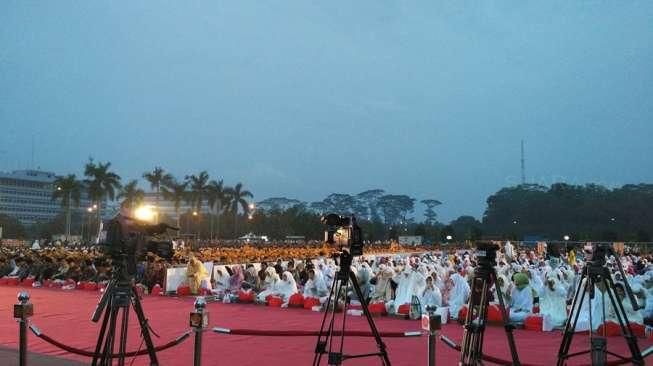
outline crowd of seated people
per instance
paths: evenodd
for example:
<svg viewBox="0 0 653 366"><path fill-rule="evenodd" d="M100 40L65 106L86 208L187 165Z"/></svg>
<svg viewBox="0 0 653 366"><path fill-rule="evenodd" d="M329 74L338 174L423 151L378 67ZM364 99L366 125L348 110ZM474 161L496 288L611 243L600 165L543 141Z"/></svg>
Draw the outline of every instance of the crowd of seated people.
<svg viewBox="0 0 653 366"><path fill-rule="evenodd" d="M331 257L332 248L317 245L301 247L296 245L262 247L249 246L204 248L194 252L189 249L178 249L170 262L150 254L138 266L136 281L148 288L163 284L166 267L178 265L186 266L191 293L199 293L204 289L228 300L243 292L251 294L254 302L267 303L271 297L279 298L282 306L288 306L292 296L316 300L316 305L324 304L339 267L337 259ZM382 304L388 313L403 313L417 302L423 312L429 304L445 310L451 319L458 319L464 312L473 287L471 281L477 266L477 260L474 249L459 247L447 250L416 253L394 253L388 246L380 249L383 254L369 254L355 259L352 268L357 277L364 299L357 299L354 293L347 294L351 302L367 301L372 304ZM496 267L498 279L492 288L503 295L511 322L523 323L535 315L542 317L548 329L563 327L584 264L582 250L577 256L574 250L554 258L527 248L517 249L506 245L498 254ZM39 250L0 248L0 276L22 279L33 278L35 288L47 281L107 281L111 275L111 261L96 249L84 248L73 250L57 247L47 247ZM627 254L621 257L625 278L616 270L614 257L608 258L618 297L624 306L632 324L643 324L653 317L653 268L650 256ZM580 304L580 315L577 330L597 329L606 321L616 321L617 317L604 288L597 286L595 297ZM213 273L208 273L202 264L209 261L222 265ZM635 306L625 293L626 282L630 285L636 298ZM596 316L605 305L606 317ZM590 308L595 316L589 319Z"/></svg>

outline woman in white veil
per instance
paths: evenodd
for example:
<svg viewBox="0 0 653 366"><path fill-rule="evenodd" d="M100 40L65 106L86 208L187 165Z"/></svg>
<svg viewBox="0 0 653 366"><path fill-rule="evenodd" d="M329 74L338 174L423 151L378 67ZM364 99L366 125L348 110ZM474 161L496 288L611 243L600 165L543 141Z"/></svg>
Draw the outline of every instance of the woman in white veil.
<svg viewBox="0 0 653 366"><path fill-rule="evenodd" d="M291 272L285 271L282 275L281 279L278 284L275 290L275 294L281 297L283 301L282 307L287 307L290 297L298 292L297 286L294 278Z"/></svg>
<svg viewBox="0 0 653 366"><path fill-rule="evenodd" d="M471 291L469 285L461 275L457 273L451 274L450 280L452 284L452 287L449 293L448 303L450 310L450 314L453 319L457 319L459 312L463 305L467 303Z"/></svg>

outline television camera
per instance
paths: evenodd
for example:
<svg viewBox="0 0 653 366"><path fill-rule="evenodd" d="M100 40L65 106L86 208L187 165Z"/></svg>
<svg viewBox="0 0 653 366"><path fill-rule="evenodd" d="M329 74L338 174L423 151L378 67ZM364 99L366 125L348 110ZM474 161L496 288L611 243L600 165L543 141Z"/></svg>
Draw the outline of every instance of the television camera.
<svg viewBox="0 0 653 366"><path fill-rule="evenodd" d="M361 228L357 224L356 219L354 215L348 216L343 216L333 213L332 213L322 217L321 222L327 227L325 233L325 242L332 244L339 244L343 249L347 249L351 256L359 256L363 254L363 245Z"/></svg>

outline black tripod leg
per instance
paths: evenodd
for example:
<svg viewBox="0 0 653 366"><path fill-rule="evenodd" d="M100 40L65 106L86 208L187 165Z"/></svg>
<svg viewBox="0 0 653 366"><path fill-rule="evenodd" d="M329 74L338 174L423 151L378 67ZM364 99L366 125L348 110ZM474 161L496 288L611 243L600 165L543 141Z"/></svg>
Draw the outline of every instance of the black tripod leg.
<svg viewBox="0 0 653 366"><path fill-rule="evenodd" d="M110 310L111 306L110 305L111 301L107 300L109 304L109 307L103 307L104 315L100 329L92 362L91 366L97 366L98 361L100 352L102 350L102 346L110 315Z"/></svg>
<svg viewBox="0 0 653 366"><path fill-rule="evenodd" d="M342 360L332 360L333 342L333 334L335 323L336 316L336 312L342 289L342 280L337 280L333 280L337 282L336 289L334 297L331 302L331 318L328 329L327 341L328 345L328 365L336 364L340 364ZM326 310L329 311L329 309Z"/></svg>
<svg viewBox="0 0 653 366"><path fill-rule="evenodd" d="M116 321L118 309L113 298L109 303L111 303L108 310L110 313L109 322L109 326L104 343L103 353L100 362L100 366L112 366L112 357L114 345L115 331Z"/></svg>
<svg viewBox="0 0 653 366"><path fill-rule="evenodd" d="M484 340L484 334L485 328L487 324L487 311L489 304L488 291L489 293L489 282L484 280L481 289L481 294L478 311L477 318L479 329L475 336L476 345L475 350L475 358L478 363L482 363L483 348Z"/></svg>
<svg viewBox="0 0 653 366"><path fill-rule="evenodd" d="M576 328L581 309L587 290L589 281L587 281L586 273L584 270L577 288L572 303L571 311L566 321L563 336L558 354L557 366L564 366L573 338ZM586 280L584 284L583 283L584 278ZM590 323L590 331L592 326Z"/></svg>
<svg viewBox="0 0 653 366"><path fill-rule="evenodd" d="M352 283L352 286L357 296L361 301L363 312L370 328L373 334L383 361L383 366L392 366L388 355L386 346L383 341L372 317L369 311L367 302L364 298L356 277L354 273L350 272L349 276Z"/></svg>
<svg viewBox="0 0 653 366"><path fill-rule="evenodd" d="M326 343L327 342L322 339L325 338L328 340L328 334L325 335L324 331L324 327L326 323L327 318L329 314L329 306L335 290L336 282L337 281L333 281L326 303L326 307L325 311L320 328L313 361L313 365L316 366L320 364L321 359L322 355L325 351Z"/></svg>
<svg viewBox="0 0 653 366"><path fill-rule="evenodd" d="M482 281L482 278L474 278L472 285L473 285L469 300L467 305L468 309L463 326L464 330L463 339L461 347L460 364L463 365L469 365L475 357L469 353L473 352L471 345L475 343L475 334L474 336L475 328L473 323L473 310L474 305L477 301L477 293L476 289L478 285L478 281Z"/></svg>
<svg viewBox="0 0 653 366"><path fill-rule="evenodd" d="M131 287L131 298L134 308L137 317L140 325L142 335L146 345L150 359L150 366L158 366L158 360L156 354L155 348L152 341L150 334L148 322L144 314L138 295L135 290Z"/></svg>
<svg viewBox="0 0 653 366"><path fill-rule="evenodd" d="M610 299L612 305L615 311L622 330L622 332L631 352L633 365L645 365L635 336L630 325L623 303L619 301L616 301L615 296L611 289L614 289L614 283L612 278L604 278L603 281L606 287L606 291Z"/></svg>
<svg viewBox="0 0 653 366"><path fill-rule="evenodd" d="M514 338L513 331L513 327L506 312L506 308L503 300L503 296L499 288L495 288L497 293L497 297L499 302L500 311L504 323L504 327L508 341L510 352L511 350L511 355L514 366L520 365L520 362ZM492 274L494 283L496 284L497 275L494 273Z"/></svg>
<svg viewBox="0 0 653 366"><path fill-rule="evenodd" d="M122 307L122 314L120 336L119 347L119 351L118 366L124 366L127 341L127 336L129 317L129 312L130 310L128 306L124 306L126 307Z"/></svg>

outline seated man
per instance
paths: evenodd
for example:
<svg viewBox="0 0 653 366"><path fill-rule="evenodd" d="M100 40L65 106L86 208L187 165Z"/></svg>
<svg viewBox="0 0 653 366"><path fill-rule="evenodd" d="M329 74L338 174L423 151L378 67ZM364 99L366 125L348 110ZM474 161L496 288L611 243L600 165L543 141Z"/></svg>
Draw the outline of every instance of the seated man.
<svg viewBox="0 0 653 366"><path fill-rule="evenodd" d="M528 276L524 272L520 272L513 275L514 286L511 292L510 309L509 317L512 322L523 322L527 316L532 313L533 303L533 291L529 284Z"/></svg>

